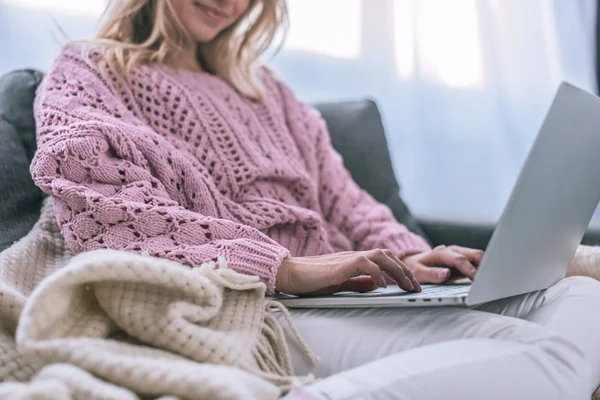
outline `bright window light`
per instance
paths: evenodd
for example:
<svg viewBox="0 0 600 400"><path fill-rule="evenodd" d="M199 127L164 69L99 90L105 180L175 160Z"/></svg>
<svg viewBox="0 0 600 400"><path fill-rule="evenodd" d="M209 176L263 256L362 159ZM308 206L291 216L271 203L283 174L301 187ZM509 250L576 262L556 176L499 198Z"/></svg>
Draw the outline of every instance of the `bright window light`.
<svg viewBox="0 0 600 400"><path fill-rule="evenodd" d="M414 25L415 0L394 0L394 32L395 46L396 66L398 74L402 79L408 79L413 77L415 65L415 48Z"/></svg>
<svg viewBox="0 0 600 400"><path fill-rule="evenodd" d="M288 4L290 15L290 31L285 44L285 49L311 52L333 57L350 59L357 58L360 52L361 40L361 0L289 0Z"/></svg>
<svg viewBox="0 0 600 400"><path fill-rule="evenodd" d="M420 68L423 77L453 87L480 87L483 82L483 61L481 40L479 30L476 0L420 0L417 4L415 16L416 30L417 55Z"/></svg>
<svg viewBox="0 0 600 400"><path fill-rule="evenodd" d="M101 16L107 4L107 0L0 0L0 4L3 4L20 7L57 14L73 16L91 17L96 18Z"/></svg>
<svg viewBox="0 0 600 400"><path fill-rule="evenodd" d="M476 0L394 0L394 23L396 67L398 75L403 79L410 79L415 76L417 62L419 67L418 72L424 79L440 83L452 87L481 87L484 71L481 40L479 30Z"/></svg>

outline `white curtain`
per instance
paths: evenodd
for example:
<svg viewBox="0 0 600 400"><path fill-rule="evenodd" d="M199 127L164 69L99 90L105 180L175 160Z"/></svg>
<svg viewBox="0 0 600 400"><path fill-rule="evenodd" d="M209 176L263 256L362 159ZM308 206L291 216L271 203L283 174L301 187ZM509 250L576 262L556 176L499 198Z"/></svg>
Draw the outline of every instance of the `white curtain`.
<svg viewBox="0 0 600 400"><path fill-rule="evenodd" d="M96 31L98 19L106 6L108 0L0 0L0 73L5 73L12 70L22 68L35 68L43 70L47 70L60 50L61 46L69 40L91 38Z"/></svg>
<svg viewBox="0 0 600 400"><path fill-rule="evenodd" d="M303 100L314 101L369 97L377 101L383 113L396 174L401 183L403 196L415 212L433 214L474 214L495 219L502 210L559 82L566 80L592 92L596 90L594 63L595 0L291 0L291 29L289 46L273 63ZM341 9L345 18L333 18Z"/></svg>
<svg viewBox="0 0 600 400"><path fill-rule="evenodd" d="M366 98L376 99L382 111L395 171L401 183L403 197L418 214L474 214L494 218L500 213L560 81L566 80L590 91L596 91L594 64L595 46L596 0L289 0L292 27L287 45L270 63L301 99L310 102ZM69 0L0 0L0 73L23 67L47 69L64 39L55 22L71 39L91 37L106 0L73 1Z"/></svg>

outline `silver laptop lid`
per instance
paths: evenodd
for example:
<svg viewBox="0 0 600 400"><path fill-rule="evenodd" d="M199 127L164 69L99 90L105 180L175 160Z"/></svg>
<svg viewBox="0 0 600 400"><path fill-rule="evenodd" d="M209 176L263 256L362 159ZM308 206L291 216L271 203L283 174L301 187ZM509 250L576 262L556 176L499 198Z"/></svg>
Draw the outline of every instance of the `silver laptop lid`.
<svg viewBox="0 0 600 400"><path fill-rule="evenodd" d="M568 266L600 200L600 98L564 82L559 89L521 172L508 202L491 239L467 300L470 305L547 288L564 277Z"/></svg>

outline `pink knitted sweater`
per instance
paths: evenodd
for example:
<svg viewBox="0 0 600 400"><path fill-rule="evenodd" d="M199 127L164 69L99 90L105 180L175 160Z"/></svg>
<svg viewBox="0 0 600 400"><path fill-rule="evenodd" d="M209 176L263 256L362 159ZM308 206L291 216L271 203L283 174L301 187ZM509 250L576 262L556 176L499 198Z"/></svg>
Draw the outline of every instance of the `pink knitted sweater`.
<svg viewBox="0 0 600 400"><path fill-rule="evenodd" d="M55 199L56 216L68 245L76 252L107 248L144 253L194 266L221 255L239 272L259 276L267 285L269 294L273 292L278 267L284 257L316 255L349 250L388 248L400 256L428 250L426 242L395 221L389 209L360 189L344 167L341 158L332 148L326 126L316 111L296 100L288 88L266 72L261 73L267 93L262 101L250 101L216 76L179 70L163 65L138 66L126 80L118 79L110 70L92 66L101 62L100 52L94 49L87 60L80 46L64 50L38 90L35 107L39 149L30 168L36 184Z"/></svg>

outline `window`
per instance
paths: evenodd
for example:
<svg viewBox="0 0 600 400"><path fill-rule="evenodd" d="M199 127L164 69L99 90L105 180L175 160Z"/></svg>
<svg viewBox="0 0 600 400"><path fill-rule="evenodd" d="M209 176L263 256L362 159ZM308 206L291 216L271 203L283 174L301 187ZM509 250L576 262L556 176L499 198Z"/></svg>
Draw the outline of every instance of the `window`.
<svg viewBox="0 0 600 400"><path fill-rule="evenodd" d="M22 8L24 13L26 10L41 11L48 12L52 14L79 16L95 18L99 17L104 10L107 4L107 0L87 0L83 1L63 0L0 0L0 4Z"/></svg>
<svg viewBox="0 0 600 400"><path fill-rule="evenodd" d="M2 52L0 59L0 74L19 68L32 68L47 70L60 49L68 40L88 38L92 37L96 31L98 19L106 6L108 0L87 0L83 1L61 0L0 0L0 48Z"/></svg>
<svg viewBox="0 0 600 400"><path fill-rule="evenodd" d="M361 0L292 0L287 3L290 13L291 27L285 47L286 49L312 52L330 56L351 59L356 58L360 52L361 40Z"/></svg>

